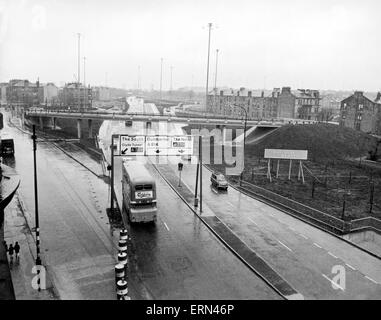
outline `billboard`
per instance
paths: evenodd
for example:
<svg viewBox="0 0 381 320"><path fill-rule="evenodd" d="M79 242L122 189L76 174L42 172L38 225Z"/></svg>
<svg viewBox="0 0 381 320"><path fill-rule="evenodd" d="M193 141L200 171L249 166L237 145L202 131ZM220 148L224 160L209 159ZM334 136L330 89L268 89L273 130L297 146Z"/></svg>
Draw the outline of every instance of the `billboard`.
<svg viewBox="0 0 381 320"><path fill-rule="evenodd" d="M269 159L276 159L297 160L307 160L308 156L308 151L306 150L297 150L277 149L265 149L264 156L264 158Z"/></svg>

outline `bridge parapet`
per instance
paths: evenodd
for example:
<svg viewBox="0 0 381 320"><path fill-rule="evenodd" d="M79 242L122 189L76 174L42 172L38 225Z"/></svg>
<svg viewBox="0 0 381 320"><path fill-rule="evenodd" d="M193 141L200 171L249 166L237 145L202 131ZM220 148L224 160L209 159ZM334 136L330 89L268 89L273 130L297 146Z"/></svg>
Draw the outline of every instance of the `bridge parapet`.
<svg viewBox="0 0 381 320"><path fill-rule="evenodd" d="M244 126L244 119L238 118L223 117L221 118L206 116L186 115L188 116L160 115L156 114L130 113L124 113L96 111L97 112L81 111L55 110L31 110L26 111L26 116L39 117L70 118L75 119L102 120L112 120L123 121L128 120L146 122L153 122L164 121L178 123L213 125L225 125L239 127ZM318 123L317 121L297 119L281 119L250 119L246 122L248 126L277 127L289 124L295 125L300 124L314 124Z"/></svg>

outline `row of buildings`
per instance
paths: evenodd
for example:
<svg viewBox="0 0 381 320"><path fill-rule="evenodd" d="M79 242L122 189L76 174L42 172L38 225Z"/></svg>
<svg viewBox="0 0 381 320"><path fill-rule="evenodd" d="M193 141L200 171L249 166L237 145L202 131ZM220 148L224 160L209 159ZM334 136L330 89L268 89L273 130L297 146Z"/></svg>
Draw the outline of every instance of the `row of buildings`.
<svg viewBox="0 0 381 320"><path fill-rule="evenodd" d="M253 94L253 92L244 88L237 90L219 91L215 90L210 93L207 98L207 112L228 116L237 116L241 115L241 108L233 106L240 106L245 108L248 114L248 118L255 119L288 118L296 118L308 120L319 120L319 115L321 99L319 90L299 89L293 92L290 87L284 87L281 89L275 87L270 96L265 96L263 91L258 95Z"/></svg>
<svg viewBox="0 0 381 320"><path fill-rule="evenodd" d="M3 105L11 104L16 105L21 105L31 107L43 105L51 107L63 107L73 109L87 109L92 107L94 101L111 101L115 95L121 92L113 92L120 89L116 89L105 87L96 87L84 86L83 84L76 82L66 84L62 87L58 87L53 83L40 83L39 81L33 82L26 80L13 79L6 83L0 83L0 104Z"/></svg>
<svg viewBox="0 0 381 320"><path fill-rule="evenodd" d="M340 114L340 125L351 128L368 133L377 135L381 135L381 92L378 93L375 99L368 97L361 91L355 91L354 94L341 101Z"/></svg>

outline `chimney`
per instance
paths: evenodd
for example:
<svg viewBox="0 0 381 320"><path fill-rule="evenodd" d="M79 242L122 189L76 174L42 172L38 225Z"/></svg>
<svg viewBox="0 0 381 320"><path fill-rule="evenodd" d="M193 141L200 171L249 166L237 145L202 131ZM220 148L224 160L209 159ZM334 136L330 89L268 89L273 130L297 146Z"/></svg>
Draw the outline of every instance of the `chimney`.
<svg viewBox="0 0 381 320"><path fill-rule="evenodd" d="M381 92L379 92L378 91L377 96L375 100L375 102L380 103L381 101Z"/></svg>
<svg viewBox="0 0 381 320"><path fill-rule="evenodd" d="M252 91L248 91L248 97L252 97Z"/></svg>
<svg viewBox="0 0 381 320"><path fill-rule="evenodd" d="M223 96L224 94L223 90L220 90L220 96Z"/></svg>
<svg viewBox="0 0 381 320"><path fill-rule="evenodd" d="M261 92L261 96L263 99L264 95L264 91Z"/></svg>

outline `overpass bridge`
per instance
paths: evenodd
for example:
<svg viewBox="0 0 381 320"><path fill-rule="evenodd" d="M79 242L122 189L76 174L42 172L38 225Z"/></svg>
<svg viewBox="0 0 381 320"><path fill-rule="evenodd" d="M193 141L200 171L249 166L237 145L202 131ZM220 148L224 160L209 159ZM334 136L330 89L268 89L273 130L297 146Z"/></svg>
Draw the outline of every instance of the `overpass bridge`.
<svg viewBox="0 0 381 320"><path fill-rule="evenodd" d="M83 120L87 120L89 129L89 137L93 137L92 120L119 121L132 121L150 123L155 122L179 123L188 125L209 126L223 127L244 128L245 119L239 118L215 117L198 115L179 116L141 113L118 113L79 111L70 111L66 110L62 111L58 110L26 110L24 116L40 119L39 120L39 124L43 129L44 119L51 119L51 124L55 129L56 119L73 119L77 120L78 138L81 138L81 126ZM247 128L255 127L260 128L277 128L289 124L313 124L318 123L317 121L294 119L247 119Z"/></svg>

